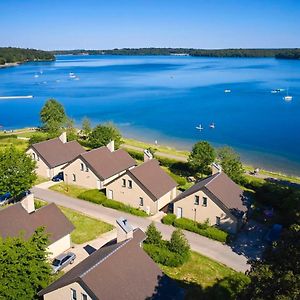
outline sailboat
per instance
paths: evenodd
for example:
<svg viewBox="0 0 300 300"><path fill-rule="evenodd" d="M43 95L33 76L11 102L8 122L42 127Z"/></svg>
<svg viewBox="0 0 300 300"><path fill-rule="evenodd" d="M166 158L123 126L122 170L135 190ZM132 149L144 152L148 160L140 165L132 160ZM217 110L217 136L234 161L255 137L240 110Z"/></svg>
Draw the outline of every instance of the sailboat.
<svg viewBox="0 0 300 300"><path fill-rule="evenodd" d="M294 98L292 96L288 94L288 88L287 90L287 95L283 97L283 100L288 101L290 101Z"/></svg>
<svg viewBox="0 0 300 300"><path fill-rule="evenodd" d="M204 129L205 128L201 126L203 125L199 124L200 125L196 126L196 129L200 130L200 131Z"/></svg>
<svg viewBox="0 0 300 300"><path fill-rule="evenodd" d="M208 126L213 129L215 128L215 123L213 122Z"/></svg>

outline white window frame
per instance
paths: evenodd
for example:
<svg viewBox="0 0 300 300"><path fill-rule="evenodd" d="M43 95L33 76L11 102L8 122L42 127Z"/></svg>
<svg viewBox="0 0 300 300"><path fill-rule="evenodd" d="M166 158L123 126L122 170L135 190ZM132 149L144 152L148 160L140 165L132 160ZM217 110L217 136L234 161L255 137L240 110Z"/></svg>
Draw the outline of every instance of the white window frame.
<svg viewBox="0 0 300 300"><path fill-rule="evenodd" d="M133 184L132 180L128 180L128 188L131 189L132 189Z"/></svg>
<svg viewBox="0 0 300 300"><path fill-rule="evenodd" d="M206 197L202 197L202 205L203 207L207 207L208 203L208 198Z"/></svg>
<svg viewBox="0 0 300 300"><path fill-rule="evenodd" d="M199 205L200 203L200 197L197 195L195 195L194 198L194 205Z"/></svg>
<svg viewBox="0 0 300 300"><path fill-rule="evenodd" d="M139 197L139 206L144 206L144 201L143 197Z"/></svg>
<svg viewBox="0 0 300 300"><path fill-rule="evenodd" d="M84 171L84 164L82 162L81 164L80 167L81 165L80 170L83 171Z"/></svg>
<svg viewBox="0 0 300 300"><path fill-rule="evenodd" d="M75 182L76 182L76 174L73 173L72 176L72 181Z"/></svg>
<svg viewBox="0 0 300 300"><path fill-rule="evenodd" d="M81 293L81 296L82 300L87 300L88 298L87 294L83 293Z"/></svg>
<svg viewBox="0 0 300 300"><path fill-rule="evenodd" d="M71 288L70 290L71 292L71 300L77 300L77 294L76 290Z"/></svg>
<svg viewBox="0 0 300 300"><path fill-rule="evenodd" d="M122 181L122 187L126 187L126 179L123 178Z"/></svg>

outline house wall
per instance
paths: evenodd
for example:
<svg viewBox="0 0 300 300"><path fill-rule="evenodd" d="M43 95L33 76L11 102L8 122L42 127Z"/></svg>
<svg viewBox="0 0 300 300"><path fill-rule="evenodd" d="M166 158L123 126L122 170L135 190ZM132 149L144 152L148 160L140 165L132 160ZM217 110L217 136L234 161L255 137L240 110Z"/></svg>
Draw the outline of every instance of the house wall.
<svg viewBox="0 0 300 300"><path fill-rule="evenodd" d="M151 214L155 214L163 207L169 203L175 197L176 193L176 188L167 193L159 199L157 201L153 201L151 197L147 194L139 183L135 181L135 179L127 173L126 173L115 180L106 186L106 194L109 198L109 190L113 191L113 195L112 199L122 202L136 208L140 208ZM132 180L132 189L128 188L128 180ZM144 198L143 199L143 206L140 206L140 197ZM126 181L126 187L123 187L123 179L127 180Z"/></svg>
<svg viewBox="0 0 300 300"><path fill-rule="evenodd" d="M175 214L177 214L177 209L182 207L182 217L190 219L201 223L206 221L208 219L210 225L216 225L216 217L220 217L220 228L231 233L235 233L238 227L237 220L229 213L225 211L212 200L207 194L202 191L199 191L180 200L175 202L173 208ZM194 204L195 199L195 195L199 196L199 205ZM203 206L203 197L207 197L207 207Z"/></svg>
<svg viewBox="0 0 300 300"><path fill-rule="evenodd" d="M49 258L51 259L57 256L67 250L71 248L71 239L70 234L68 234L57 241L50 245L49 244L48 250L50 253Z"/></svg>
<svg viewBox="0 0 300 300"><path fill-rule="evenodd" d="M50 169L42 159L34 150L30 148L26 153L34 160L36 161L36 171L37 175L42 176L48 178L50 178ZM34 158L35 155L35 160Z"/></svg>
<svg viewBox="0 0 300 300"><path fill-rule="evenodd" d="M79 158L78 158L74 161L63 170L64 174L64 180L69 184L73 184L80 185L80 186L92 189L97 189L100 183L102 182L98 183L97 184L98 178L89 168L87 172L86 169L86 164ZM84 165L84 169L82 172L81 167L81 163L85 164ZM73 175L74 173L76 177L76 181L73 181Z"/></svg>
<svg viewBox="0 0 300 300"><path fill-rule="evenodd" d="M59 166L53 168L49 168L49 167L44 161L38 154L38 153L31 148L26 152L33 160L37 161L36 162L36 171L37 175L47 178L53 178L53 177L63 171L62 170L62 168L67 164L63 164ZM35 156L35 160L34 158Z"/></svg>
<svg viewBox="0 0 300 300"><path fill-rule="evenodd" d="M75 282L63 287L44 295L43 298L45 300L56 300L60 299L63 300L67 299L66 300L72 299L71 296L71 289L75 290L77 295L77 299L80 300L82 299L82 293L86 295L87 295L87 299L90 300L92 299L80 284Z"/></svg>

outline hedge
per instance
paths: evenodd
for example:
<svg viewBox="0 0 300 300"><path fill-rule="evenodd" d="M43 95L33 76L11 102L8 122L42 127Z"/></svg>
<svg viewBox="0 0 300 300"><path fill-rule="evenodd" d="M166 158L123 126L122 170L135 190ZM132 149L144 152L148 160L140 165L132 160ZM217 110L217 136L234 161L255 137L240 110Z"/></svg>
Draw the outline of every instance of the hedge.
<svg viewBox="0 0 300 300"><path fill-rule="evenodd" d="M107 198L103 193L96 189L97 190L92 190L86 191L82 193L77 197L81 199L98 204L104 205L102 206L106 207L111 208L129 213L134 215L144 217L149 215L144 211L136 208L134 208L121 202L115 200L107 199Z"/></svg>
<svg viewBox="0 0 300 300"><path fill-rule="evenodd" d="M209 226L205 223L198 223L189 219L185 218L178 218L178 220L174 214L169 214L165 216L164 216L162 220L164 224L172 225L176 227L196 233L214 240L220 241L220 242L224 243L227 241L228 237L228 233L215 227Z"/></svg>
<svg viewBox="0 0 300 300"><path fill-rule="evenodd" d="M162 219L162 223L168 225L173 225L173 224L176 219L176 215L174 214L169 214L165 215Z"/></svg>
<svg viewBox="0 0 300 300"><path fill-rule="evenodd" d="M188 258L188 256L183 256L179 254L170 251L168 248L155 245L151 244L144 244L143 247L144 249L147 253L156 263L160 263L160 264L171 267L177 267L183 264Z"/></svg>

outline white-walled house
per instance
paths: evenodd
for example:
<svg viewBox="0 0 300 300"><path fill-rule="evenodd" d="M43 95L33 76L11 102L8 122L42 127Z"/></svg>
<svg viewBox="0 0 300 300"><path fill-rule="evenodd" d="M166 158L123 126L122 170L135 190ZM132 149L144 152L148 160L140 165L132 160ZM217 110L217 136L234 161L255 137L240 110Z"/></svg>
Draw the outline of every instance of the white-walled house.
<svg viewBox="0 0 300 300"><path fill-rule="evenodd" d="M49 234L49 247L48 245L49 258L53 258L65 251L71 248L71 239L70 235L74 228L73 224L71 223L54 203L47 205L35 210L33 194L29 194L20 202L0 210L0 235L2 238L19 236L20 232L23 232L25 238L30 238L34 232L39 227L45 227L45 232Z"/></svg>
<svg viewBox="0 0 300 300"><path fill-rule="evenodd" d="M41 176L48 178L52 178L58 174L62 172L62 168L69 162L82 153L85 152L84 148L76 141L67 142L66 133L64 133L58 138L52 139L34 144L30 146L26 153L35 161L37 166L36 173Z"/></svg>
<svg viewBox="0 0 300 300"><path fill-rule="evenodd" d="M136 162L127 152L122 149L111 151L108 147L104 146L80 154L70 162L63 168L64 179L67 184L74 184L92 189L102 189L110 182L130 169L136 166Z"/></svg>
<svg viewBox="0 0 300 300"><path fill-rule="evenodd" d="M177 189L176 191L177 184L160 166L158 161L154 159L151 159L138 166L129 170L125 173L106 185L106 195L109 199L113 199L124 203L136 208L142 209L149 214L156 214L160 210L171 202L176 197Z"/></svg>

